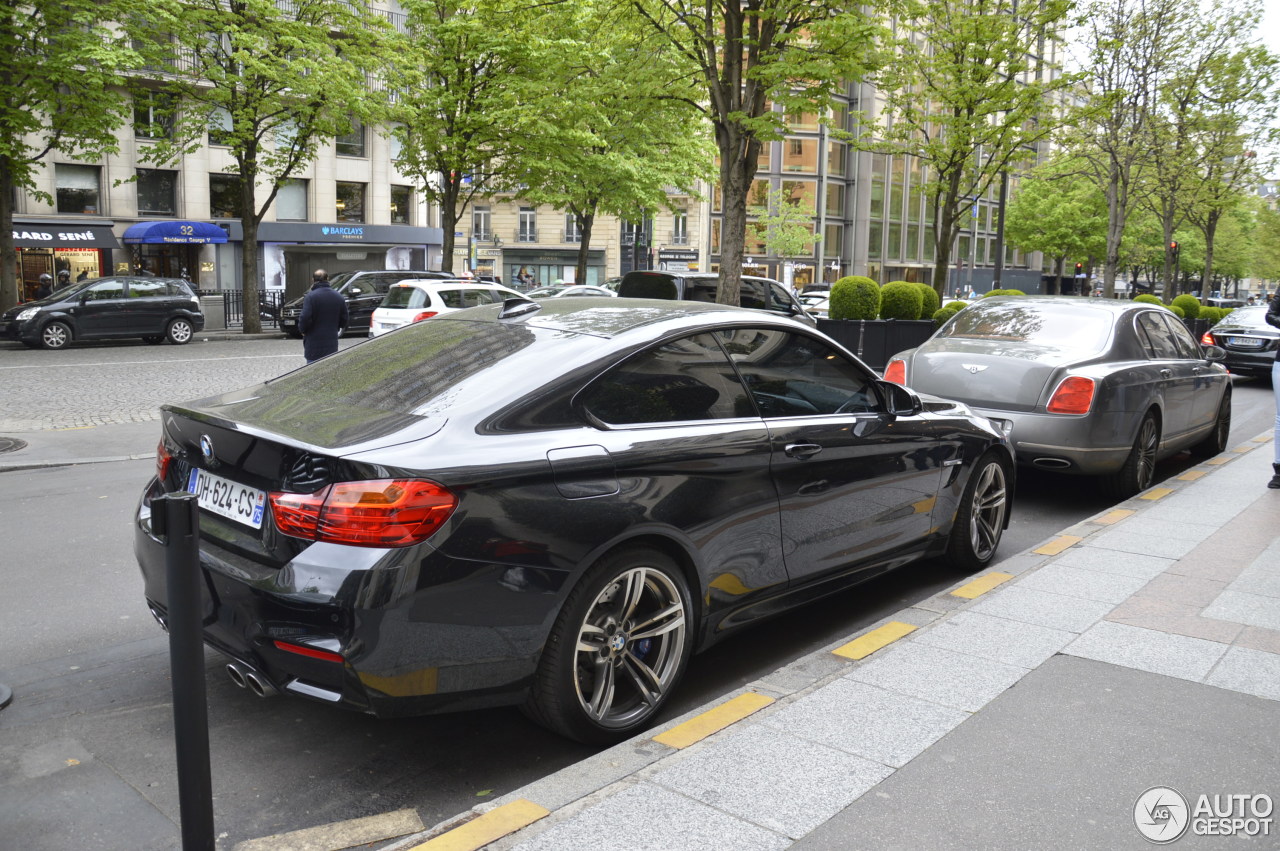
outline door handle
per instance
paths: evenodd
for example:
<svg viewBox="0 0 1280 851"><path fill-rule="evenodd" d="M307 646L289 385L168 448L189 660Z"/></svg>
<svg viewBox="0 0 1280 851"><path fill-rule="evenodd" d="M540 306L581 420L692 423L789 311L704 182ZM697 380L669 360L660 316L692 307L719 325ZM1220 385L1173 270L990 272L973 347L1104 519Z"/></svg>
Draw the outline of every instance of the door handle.
<svg viewBox="0 0 1280 851"><path fill-rule="evenodd" d="M1160 374L1162 378L1171 378L1173 373L1172 369L1161 369Z"/></svg>
<svg viewBox="0 0 1280 851"><path fill-rule="evenodd" d="M822 450L822 446L810 443L787 444L784 450L787 456L803 460L808 458L818 453Z"/></svg>

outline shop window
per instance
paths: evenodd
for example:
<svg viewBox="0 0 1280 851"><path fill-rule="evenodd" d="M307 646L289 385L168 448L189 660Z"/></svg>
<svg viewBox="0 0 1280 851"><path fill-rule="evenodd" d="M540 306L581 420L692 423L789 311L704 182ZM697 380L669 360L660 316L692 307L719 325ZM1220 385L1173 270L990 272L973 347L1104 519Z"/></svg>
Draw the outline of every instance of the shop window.
<svg viewBox="0 0 1280 851"><path fill-rule="evenodd" d="M101 214L100 197L99 167L85 165L55 164L57 212L61 213L94 215Z"/></svg>
<svg viewBox="0 0 1280 851"><path fill-rule="evenodd" d="M276 217L278 221L308 221L308 181L304 179L289 179L279 189L276 199Z"/></svg>
<svg viewBox="0 0 1280 851"><path fill-rule="evenodd" d="M338 181L336 185L336 199L335 220L339 222L361 223L365 221L365 193L366 183L344 182Z"/></svg>
<svg viewBox="0 0 1280 851"><path fill-rule="evenodd" d="M178 176L178 171L140 168L136 170L136 191L138 216L175 216L177 212L176 195Z"/></svg>
<svg viewBox="0 0 1280 851"><path fill-rule="evenodd" d="M391 185L391 197L390 220L392 224L411 224L412 190L410 186L400 185Z"/></svg>
<svg viewBox="0 0 1280 851"><path fill-rule="evenodd" d="M338 135L335 139L335 151L338 156L361 157L366 157L365 127L361 122L353 119L352 126L348 133Z"/></svg>
<svg viewBox="0 0 1280 851"><path fill-rule="evenodd" d="M173 135L176 100L166 93L149 90L143 90L135 94L133 99L134 111L134 127L135 137L139 139L170 139Z"/></svg>
<svg viewBox="0 0 1280 851"><path fill-rule="evenodd" d="M242 201L240 189L240 179L237 175L221 174L210 174L210 218L238 218L242 216Z"/></svg>

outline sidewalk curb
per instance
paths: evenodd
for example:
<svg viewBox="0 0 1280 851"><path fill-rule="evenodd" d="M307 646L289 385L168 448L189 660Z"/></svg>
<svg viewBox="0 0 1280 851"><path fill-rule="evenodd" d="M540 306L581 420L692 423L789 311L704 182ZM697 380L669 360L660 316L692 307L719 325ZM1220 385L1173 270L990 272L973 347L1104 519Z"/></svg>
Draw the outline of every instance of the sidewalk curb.
<svg viewBox="0 0 1280 851"><path fill-rule="evenodd" d="M867 661L880 658L879 651L906 636L941 623L982 600L986 593L1036 571L1069 550L1087 544L1092 537L1113 529L1200 479L1270 442L1270 431L1233 447L1179 475L1064 529L1057 536L999 562L999 572L988 571L959 579L953 586L815 651L714 701L548 776L443 821L424 831L380 847L380 851L409 851L422 845L469 849L487 848L504 851L527 841L624 790L636 786L734 730L737 720L771 715L840 678ZM519 801L530 802L549 811L547 816L482 845L452 844L463 837L453 832L472 820ZM677 748L664 744L659 740L679 738L670 732L734 702L747 695L760 702L759 708L707 733L705 737ZM861 647L866 653L835 654L849 646Z"/></svg>

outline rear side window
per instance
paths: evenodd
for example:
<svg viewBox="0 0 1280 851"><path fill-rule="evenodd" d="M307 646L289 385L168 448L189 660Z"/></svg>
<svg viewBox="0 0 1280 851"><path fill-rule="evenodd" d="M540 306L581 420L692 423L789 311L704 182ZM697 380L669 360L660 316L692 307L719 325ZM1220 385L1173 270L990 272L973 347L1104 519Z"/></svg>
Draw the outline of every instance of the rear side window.
<svg viewBox="0 0 1280 851"><path fill-rule="evenodd" d="M1170 328L1154 310L1140 314L1137 318L1137 325L1140 337L1143 341L1149 357L1156 359L1181 359L1183 355Z"/></svg>
<svg viewBox="0 0 1280 851"><path fill-rule="evenodd" d="M645 272L632 272L624 276L619 288L619 295L628 298L648 298L674 300L678 297L678 289L675 281L672 276L659 273Z"/></svg>
<svg viewBox="0 0 1280 851"><path fill-rule="evenodd" d="M1165 316L1162 311L1161 319L1169 326L1170 333L1183 358L1190 359L1200 359L1202 355L1199 346L1193 336L1176 316L1170 313Z"/></svg>
<svg viewBox="0 0 1280 851"><path fill-rule="evenodd" d="M186 284L178 281L166 281L166 289L169 296L174 297L193 298L194 294Z"/></svg>
<svg viewBox="0 0 1280 851"><path fill-rule="evenodd" d="M762 310L769 308L764 284L762 281L743 278L741 284L739 302L742 307Z"/></svg>
<svg viewBox="0 0 1280 851"><path fill-rule="evenodd" d="M730 329L717 334L737 367L763 416L768 417L788 417L872 412L878 410L879 400L874 389L872 376L834 349L813 338L780 329Z"/></svg>
<svg viewBox="0 0 1280 851"><path fill-rule="evenodd" d="M591 415L608 424L625 425L725 419L758 416L723 352L710 335L703 334L666 343L632 357L603 376L587 389L582 398L584 407Z"/></svg>
<svg viewBox="0 0 1280 851"><path fill-rule="evenodd" d="M493 291L485 289L462 288L453 290L439 290L437 294L445 306L454 309L460 309L493 303L501 300L500 296Z"/></svg>
<svg viewBox="0 0 1280 851"><path fill-rule="evenodd" d="M169 288L164 281L154 280L134 280L129 283L129 298L150 298L167 297Z"/></svg>
<svg viewBox="0 0 1280 851"><path fill-rule="evenodd" d="M124 281L109 279L96 284L84 292L84 298L88 301L119 299L124 298Z"/></svg>

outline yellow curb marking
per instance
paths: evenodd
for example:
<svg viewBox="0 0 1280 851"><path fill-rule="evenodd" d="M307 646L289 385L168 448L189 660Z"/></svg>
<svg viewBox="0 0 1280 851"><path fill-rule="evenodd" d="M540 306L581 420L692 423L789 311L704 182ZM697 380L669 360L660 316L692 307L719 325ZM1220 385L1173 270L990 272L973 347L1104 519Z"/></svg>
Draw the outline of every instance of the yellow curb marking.
<svg viewBox="0 0 1280 851"><path fill-rule="evenodd" d="M832 651L836 655L853 660L860 660L901 638L917 629L914 625L895 621L884 625L861 636Z"/></svg>
<svg viewBox="0 0 1280 851"><path fill-rule="evenodd" d="M980 577L949 593L955 596L967 599L974 599L1015 577L1010 574L999 572L994 572Z"/></svg>
<svg viewBox="0 0 1280 851"><path fill-rule="evenodd" d="M1196 471L1189 471L1177 477L1178 480L1185 481L1194 481L1207 475L1207 471Z"/></svg>
<svg viewBox="0 0 1280 851"><path fill-rule="evenodd" d="M775 702L773 698L756 693L745 693L707 711L654 737L653 740L677 749L683 749L717 732Z"/></svg>
<svg viewBox="0 0 1280 851"><path fill-rule="evenodd" d="M494 809L469 822L414 847L411 851L473 851L525 827L549 815L549 810L525 799L520 799Z"/></svg>
<svg viewBox="0 0 1280 851"><path fill-rule="evenodd" d="M1037 554L1050 555L1057 555L1064 551L1081 542L1083 538L1079 536L1065 535L1061 535L1038 548L1032 551Z"/></svg>
<svg viewBox="0 0 1280 851"><path fill-rule="evenodd" d="M1169 488L1153 488L1142 494L1139 498L1143 500L1153 501L1158 500L1175 492L1175 489Z"/></svg>
<svg viewBox="0 0 1280 851"><path fill-rule="evenodd" d="M1133 510L1125 509L1116 509L1096 519L1094 522L1100 525L1112 525L1129 516L1137 512Z"/></svg>
<svg viewBox="0 0 1280 851"><path fill-rule="evenodd" d="M1238 454L1242 454L1247 453L1252 451L1257 447L1245 445L1243 446L1236 447L1233 451Z"/></svg>
<svg viewBox="0 0 1280 851"><path fill-rule="evenodd" d="M1231 458L1217 457L1208 460L1204 462L1206 464L1216 466L1228 463L1232 460Z"/></svg>
<svg viewBox="0 0 1280 851"><path fill-rule="evenodd" d="M276 851L283 848L347 848L420 832L425 829L415 809L410 808L397 811L314 827L242 842L235 844L235 851Z"/></svg>
<svg viewBox="0 0 1280 851"><path fill-rule="evenodd" d="M1272 436L1260 436L1254 438L1251 442L1260 443L1270 442L1273 438Z"/></svg>

